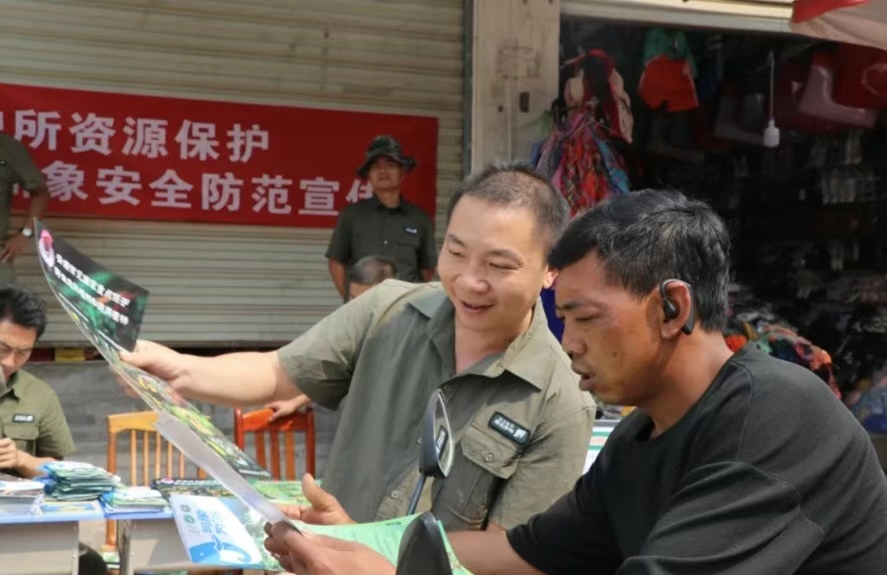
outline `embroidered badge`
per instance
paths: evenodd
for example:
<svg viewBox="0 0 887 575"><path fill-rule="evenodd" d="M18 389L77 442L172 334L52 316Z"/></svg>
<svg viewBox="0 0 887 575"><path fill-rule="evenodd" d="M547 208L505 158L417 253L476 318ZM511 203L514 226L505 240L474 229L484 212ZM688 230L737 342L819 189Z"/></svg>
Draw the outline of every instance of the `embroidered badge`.
<svg viewBox="0 0 887 575"><path fill-rule="evenodd" d="M525 446L529 441L530 437L530 433L528 429L520 425L498 412L496 412L489 421L489 427L498 432L507 438L521 446Z"/></svg>
<svg viewBox="0 0 887 575"><path fill-rule="evenodd" d="M417 235L419 233L418 232L417 228L407 227L405 227L404 230L405 232L413 235Z"/></svg>
<svg viewBox="0 0 887 575"><path fill-rule="evenodd" d="M30 414L14 414L12 422L17 423L33 423L35 420L35 416Z"/></svg>

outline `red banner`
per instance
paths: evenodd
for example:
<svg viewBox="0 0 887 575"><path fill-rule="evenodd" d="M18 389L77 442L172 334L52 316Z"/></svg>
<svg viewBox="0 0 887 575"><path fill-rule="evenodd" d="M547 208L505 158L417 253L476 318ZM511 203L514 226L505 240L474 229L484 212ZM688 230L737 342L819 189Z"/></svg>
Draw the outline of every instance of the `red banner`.
<svg viewBox="0 0 887 575"><path fill-rule="evenodd" d="M339 212L349 204L371 196L371 186L354 175L373 136L389 133L400 141L405 154L415 157L418 164L405 181L404 196L433 216L435 211L437 118L181 99L2 84L0 88L0 130L21 140L46 178L52 197L48 213L137 219L313 227L334 227ZM24 208L26 200L19 194L13 205Z"/></svg>

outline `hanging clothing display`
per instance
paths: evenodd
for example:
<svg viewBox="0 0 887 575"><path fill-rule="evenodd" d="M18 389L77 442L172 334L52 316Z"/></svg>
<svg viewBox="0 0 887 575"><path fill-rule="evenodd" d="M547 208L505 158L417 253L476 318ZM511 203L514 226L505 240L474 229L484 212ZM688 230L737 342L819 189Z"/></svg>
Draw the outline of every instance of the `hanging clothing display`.
<svg viewBox="0 0 887 575"><path fill-rule="evenodd" d="M657 58L664 56L674 60L681 60L687 62L693 78L698 74L695 59L690 49L685 33L679 30L668 30L661 28L652 28L645 34L644 53L644 61L645 65Z"/></svg>
<svg viewBox="0 0 887 575"><path fill-rule="evenodd" d="M640 80L639 94L651 109L657 110L663 106L667 112L678 112L696 109L699 104L696 88L697 67L683 31L669 31L659 28L655 28L646 33L644 51L644 70Z"/></svg>
<svg viewBox="0 0 887 575"><path fill-rule="evenodd" d="M555 126L542 148L540 157L536 165L537 170L548 177L555 188L561 193L568 203L572 214L581 213L614 194L626 194L631 190L623 158L613 147L609 130L597 122L584 112L576 112L567 127Z"/></svg>
<svg viewBox="0 0 887 575"><path fill-rule="evenodd" d="M572 215L583 212L612 195L629 193L631 187L624 159L617 146L617 142L631 143L633 124L630 99L625 90L623 79L616 70L612 58L601 50L590 50L566 64L572 66L572 76L565 82L559 101L568 108L562 111L554 110L555 122L550 134L531 159L532 163L541 174L545 175L566 200Z"/></svg>

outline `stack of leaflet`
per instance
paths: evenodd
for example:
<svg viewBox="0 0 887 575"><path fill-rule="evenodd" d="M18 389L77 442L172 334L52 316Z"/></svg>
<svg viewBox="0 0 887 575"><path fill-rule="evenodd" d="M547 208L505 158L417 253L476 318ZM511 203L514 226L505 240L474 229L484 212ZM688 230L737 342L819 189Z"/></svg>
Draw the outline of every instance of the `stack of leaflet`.
<svg viewBox="0 0 887 575"><path fill-rule="evenodd" d="M143 486L126 486L101 494L101 500L108 515L135 514L148 514L155 513L159 514L170 513L167 501L159 491Z"/></svg>
<svg viewBox="0 0 887 575"><path fill-rule="evenodd" d="M32 481L5 474L0 473L0 515L22 515L37 512L44 496L43 483L36 481Z"/></svg>
<svg viewBox="0 0 887 575"><path fill-rule="evenodd" d="M47 495L57 501L86 501L98 499L103 493L113 490L121 485L119 478L102 469L87 463L63 461L54 461L40 466L38 469L47 475L38 479L45 483Z"/></svg>
<svg viewBox="0 0 887 575"><path fill-rule="evenodd" d="M222 486L218 481L211 479L177 479L163 478L152 481L152 487L162 493L167 500L172 494L183 494L225 498L231 498L235 495ZM252 482L253 487L261 494L273 503L307 506L311 505L303 493L300 481L259 480ZM317 480L318 486L322 482Z"/></svg>

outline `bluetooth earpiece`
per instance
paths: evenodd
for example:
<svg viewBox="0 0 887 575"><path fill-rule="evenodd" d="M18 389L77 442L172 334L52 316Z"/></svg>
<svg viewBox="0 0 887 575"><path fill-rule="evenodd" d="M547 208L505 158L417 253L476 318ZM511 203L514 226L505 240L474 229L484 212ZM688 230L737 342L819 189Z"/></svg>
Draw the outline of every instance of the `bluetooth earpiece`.
<svg viewBox="0 0 887 575"><path fill-rule="evenodd" d="M679 315L679 308L667 297L667 289L670 284L675 282L680 283L686 286L690 295L690 308L686 323L680 328L684 334L689 335L693 332L695 325L695 305L693 301L693 296L690 284L677 279L666 279L660 285L660 293L663 304L663 308L666 321L670 321Z"/></svg>

